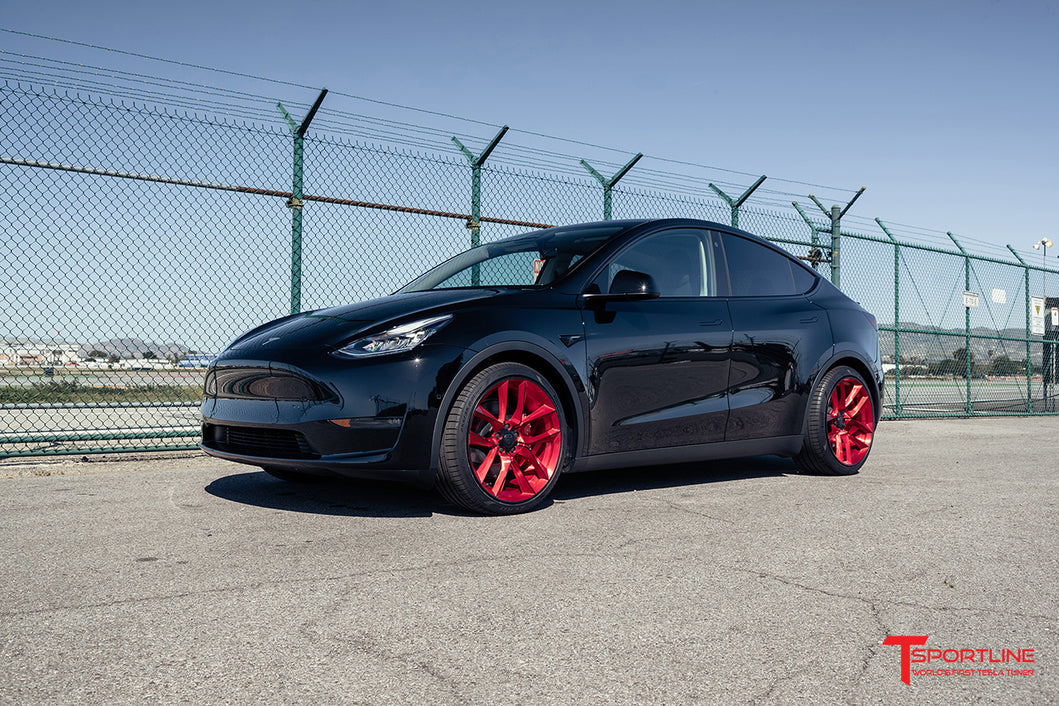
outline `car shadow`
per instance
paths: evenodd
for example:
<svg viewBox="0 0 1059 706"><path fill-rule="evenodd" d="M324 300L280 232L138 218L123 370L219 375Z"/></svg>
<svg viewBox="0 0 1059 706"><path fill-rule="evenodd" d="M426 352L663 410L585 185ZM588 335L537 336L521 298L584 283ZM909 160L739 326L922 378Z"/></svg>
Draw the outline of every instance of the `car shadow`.
<svg viewBox="0 0 1059 706"><path fill-rule="evenodd" d="M456 516L478 516L447 502L435 492L400 483L368 480L324 479L304 483L283 481L262 471L235 474L217 479L205 487L206 492L218 498L251 506L294 512L339 516L407 518L428 517L437 514ZM661 489L789 475L797 472L792 460L768 456L727 461L676 464L569 474L559 480L552 495L541 509L557 501L643 490Z"/></svg>
<svg viewBox="0 0 1059 706"><path fill-rule="evenodd" d="M216 497L247 505L293 512L341 516L409 518L429 517L434 514L467 515L473 514L449 504L434 492L408 485L391 482L365 480L321 479L308 482L291 482L278 479L261 471L236 474L217 479L205 487L206 492Z"/></svg>
<svg viewBox="0 0 1059 706"><path fill-rule="evenodd" d="M569 474L560 479L553 493L554 500L566 500L601 495L634 491L663 489L768 477L780 477L799 473L792 460L774 456L760 456L756 457L719 461L687 463L605 470Z"/></svg>

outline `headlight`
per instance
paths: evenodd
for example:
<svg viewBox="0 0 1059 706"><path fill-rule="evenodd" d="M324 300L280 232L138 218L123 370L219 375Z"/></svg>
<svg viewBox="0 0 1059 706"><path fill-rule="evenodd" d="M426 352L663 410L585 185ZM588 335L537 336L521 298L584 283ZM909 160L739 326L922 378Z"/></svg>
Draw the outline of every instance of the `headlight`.
<svg viewBox="0 0 1059 706"><path fill-rule="evenodd" d="M415 321L392 328L382 333L356 340L334 352L336 356L359 358L403 352L413 349L441 328L451 320L451 314Z"/></svg>

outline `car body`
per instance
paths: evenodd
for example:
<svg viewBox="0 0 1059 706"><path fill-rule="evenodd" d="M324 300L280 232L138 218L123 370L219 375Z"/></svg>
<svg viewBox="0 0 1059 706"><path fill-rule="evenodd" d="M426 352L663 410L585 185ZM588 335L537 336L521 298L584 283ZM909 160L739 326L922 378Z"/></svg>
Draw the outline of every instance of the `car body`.
<svg viewBox="0 0 1059 706"><path fill-rule="evenodd" d="M202 448L211 455L257 466L287 480L326 475L404 480L438 487L447 498L470 509L490 513L521 512L541 504L562 472L773 454L794 457L801 469L828 474L854 473L865 463L884 394L876 319L801 261L755 235L716 223L686 219L592 222L537 231L483 245L444 262L392 295L352 305L301 313L271 322L240 336L212 362L206 376Z"/></svg>

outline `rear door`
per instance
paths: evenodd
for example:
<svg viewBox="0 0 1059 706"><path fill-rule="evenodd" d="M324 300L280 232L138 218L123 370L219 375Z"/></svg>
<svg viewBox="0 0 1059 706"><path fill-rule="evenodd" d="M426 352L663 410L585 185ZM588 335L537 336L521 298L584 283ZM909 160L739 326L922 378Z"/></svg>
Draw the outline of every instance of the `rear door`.
<svg viewBox="0 0 1059 706"><path fill-rule="evenodd" d="M808 379L812 366L833 344L827 312L815 305L804 295L815 283L815 277L787 255L756 241L734 234L721 232L724 259L731 295L728 301L734 331L728 393L730 409L725 436L726 441L800 434L808 397Z"/></svg>

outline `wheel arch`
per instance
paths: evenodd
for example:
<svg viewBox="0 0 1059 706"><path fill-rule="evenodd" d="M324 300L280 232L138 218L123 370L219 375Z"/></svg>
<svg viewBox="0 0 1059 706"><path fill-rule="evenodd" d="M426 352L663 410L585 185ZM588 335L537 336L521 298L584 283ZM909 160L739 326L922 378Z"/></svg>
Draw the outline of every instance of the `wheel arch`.
<svg viewBox="0 0 1059 706"><path fill-rule="evenodd" d="M523 364L541 374L557 392L574 435L575 457L579 456L585 432L584 405L570 371L565 368L571 363L562 361L546 349L526 341L508 341L486 347L471 357L454 377L440 401L433 429L430 462L431 473L437 474L442 436L446 419L459 392L469 379L482 370L497 363L510 362Z"/></svg>
<svg viewBox="0 0 1059 706"><path fill-rule="evenodd" d="M813 376L811 387L816 385L817 381L830 370L837 366L843 365L851 368L861 375L867 384L875 410L875 423L879 423L882 413L883 389L870 362L853 350L835 350L830 357L816 368L817 373ZM808 403L807 403L803 425L803 435L805 432L805 426L808 416Z"/></svg>

